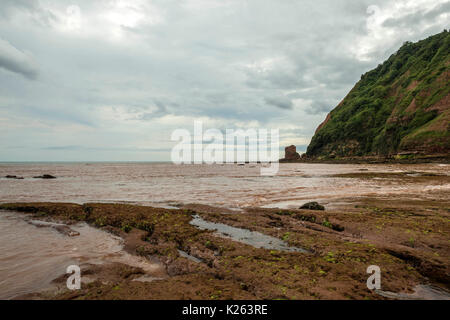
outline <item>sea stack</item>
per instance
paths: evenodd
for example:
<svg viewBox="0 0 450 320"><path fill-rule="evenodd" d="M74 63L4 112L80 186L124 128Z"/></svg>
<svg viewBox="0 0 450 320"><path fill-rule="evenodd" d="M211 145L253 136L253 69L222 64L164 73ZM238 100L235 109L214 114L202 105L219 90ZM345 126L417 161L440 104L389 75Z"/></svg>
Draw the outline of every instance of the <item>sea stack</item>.
<svg viewBox="0 0 450 320"><path fill-rule="evenodd" d="M285 162L294 161L300 160L301 156L297 153L295 145L292 145L285 148L285 158L280 160L281 162Z"/></svg>

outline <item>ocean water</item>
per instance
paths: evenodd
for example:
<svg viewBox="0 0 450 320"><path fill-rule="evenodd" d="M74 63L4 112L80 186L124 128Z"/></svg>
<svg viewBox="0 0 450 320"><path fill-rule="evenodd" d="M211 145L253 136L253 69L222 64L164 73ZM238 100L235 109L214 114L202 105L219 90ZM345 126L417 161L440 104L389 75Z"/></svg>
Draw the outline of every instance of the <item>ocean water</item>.
<svg viewBox="0 0 450 320"><path fill-rule="evenodd" d="M450 166L445 164L427 164L411 165L389 164L362 165L348 164L280 164L279 174L272 176L260 176L260 165L252 164L241 166L235 164L213 165L177 165L169 163L0 163L0 202L24 202L45 201L82 203L91 202L122 202L158 206L174 204L198 203L231 208L240 208L252 206L279 207L297 207L307 201L319 201L330 206L338 206L349 198L372 196L393 196L411 198L439 199L443 197L449 197L450 185L438 179L421 179L419 172L448 175ZM410 180L397 177L377 177L373 179L363 179L332 177L336 174L357 173L363 172L409 173ZM35 179L31 177L50 173L58 178L50 180ZM24 180L6 179L6 175L23 176Z"/></svg>

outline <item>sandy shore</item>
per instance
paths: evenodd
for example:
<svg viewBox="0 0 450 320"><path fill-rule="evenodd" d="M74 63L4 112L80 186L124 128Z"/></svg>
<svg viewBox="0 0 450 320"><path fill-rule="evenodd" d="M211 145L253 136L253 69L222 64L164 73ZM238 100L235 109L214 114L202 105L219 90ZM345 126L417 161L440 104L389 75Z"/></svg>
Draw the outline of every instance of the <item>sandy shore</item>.
<svg viewBox="0 0 450 320"><path fill-rule="evenodd" d="M162 265L155 273L123 264L90 265L82 267L82 276L89 276L89 283L83 283L82 290L70 291L61 286L58 290L29 295L21 298L38 299L345 299L430 298L429 284L445 290L450 290L450 222L450 204L448 200L436 201L359 198L347 200L347 207L324 211L251 208L240 211L229 210L201 205L186 205L178 209L168 209L118 204L21 203L0 205L1 209L13 210L28 213L39 219L71 223L82 221L122 237L125 241L125 250L133 254L143 256ZM194 217L208 223L234 227L233 231L244 229L253 231L250 236L264 234L284 243L284 248L258 248L249 241L239 241L231 234L219 233L192 225ZM378 265L381 270L382 291L369 291L365 283L368 277L366 270L369 265ZM262 238L258 244L275 245ZM54 281L65 285L65 276ZM449 297L444 292L440 297L441 298Z"/></svg>

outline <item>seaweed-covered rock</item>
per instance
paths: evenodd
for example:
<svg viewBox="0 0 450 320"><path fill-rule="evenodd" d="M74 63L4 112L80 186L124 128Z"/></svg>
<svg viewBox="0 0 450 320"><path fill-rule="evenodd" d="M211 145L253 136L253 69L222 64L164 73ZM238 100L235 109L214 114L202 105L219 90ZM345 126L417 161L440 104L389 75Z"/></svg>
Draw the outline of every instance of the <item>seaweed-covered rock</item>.
<svg viewBox="0 0 450 320"><path fill-rule="evenodd" d="M5 178L10 179L23 179L25 178L14 175L6 175Z"/></svg>
<svg viewBox="0 0 450 320"><path fill-rule="evenodd" d="M325 210L325 207L321 205L317 202L310 202L303 204L300 208L300 209L315 210Z"/></svg>
<svg viewBox="0 0 450 320"><path fill-rule="evenodd" d="M39 179L56 179L56 177L48 174L45 174L41 176L36 176L32 178Z"/></svg>

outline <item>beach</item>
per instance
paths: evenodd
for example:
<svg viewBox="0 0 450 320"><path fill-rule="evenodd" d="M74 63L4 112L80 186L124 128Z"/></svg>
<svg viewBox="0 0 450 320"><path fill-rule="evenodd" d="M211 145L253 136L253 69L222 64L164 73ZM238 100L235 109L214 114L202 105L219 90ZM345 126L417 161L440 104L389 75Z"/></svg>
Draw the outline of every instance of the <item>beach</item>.
<svg viewBox="0 0 450 320"><path fill-rule="evenodd" d="M21 224L14 238L26 248L27 234L21 235L19 230L38 234L44 231L48 233L33 244L33 250L45 252L50 240L66 239L70 248L72 240L90 237L90 243L109 244L97 251L83 244L77 245L78 253L67 259L59 259L67 254L62 250L54 259L53 269L45 273L46 283L10 294L7 298L48 299L316 299L448 299L449 282L450 182L447 164L336 164L281 164L279 175L272 177L261 177L257 164L212 166L202 165L180 166L164 163L44 163L40 164L0 164L0 176L17 175L25 179L0 179L0 214L5 230ZM75 263L81 266L81 290L67 290L65 267ZM367 289L367 267L378 265L381 271L381 290ZM0 267L23 261L25 254L19 250L14 257L0 256ZM303 203L318 201L326 210L299 209ZM53 174L57 179L33 179L38 174Z"/></svg>

